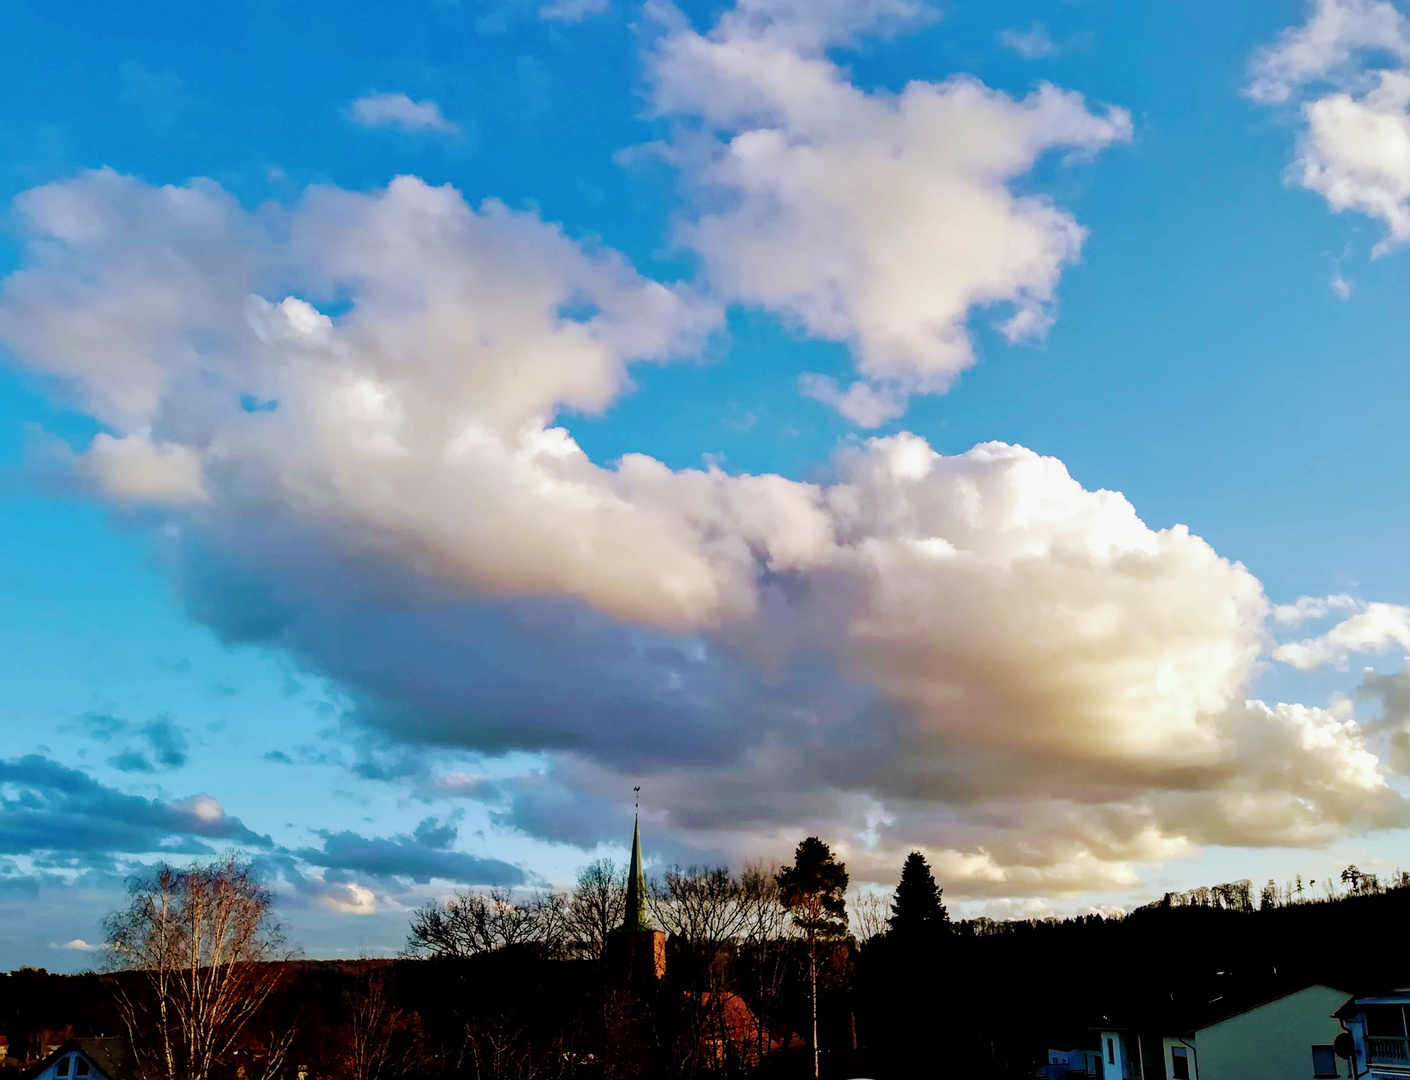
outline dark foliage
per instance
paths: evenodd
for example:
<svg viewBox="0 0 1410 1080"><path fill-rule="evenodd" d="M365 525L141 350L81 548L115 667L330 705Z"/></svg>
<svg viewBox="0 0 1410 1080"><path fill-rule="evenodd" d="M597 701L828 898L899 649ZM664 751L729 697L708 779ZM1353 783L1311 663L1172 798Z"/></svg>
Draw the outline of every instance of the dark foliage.
<svg viewBox="0 0 1410 1080"><path fill-rule="evenodd" d="M817 944L847 934L845 894L849 878L844 865L837 862L829 846L818 837L808 837L797 846L794 865L781 868L777 875L780 901L808 943L809 989L812 1010L810 1040L814 1078L819 1076L821 1067L819 966ZM824 982L828 971L823 970Z"/></svg>
<svg viewBox="0 0 1410 1080"><path fill-rule="evenodd" d="M1410 915L1410 888L1361 892L1328 900L1255 908L1239 888L1222 887L1225 899L1215 899L1216 889L1192 890L1111 920L1095 914L1071 919L999 922L981 919L957 923L938 954L927 959L882 937L864 948L859 959L856 988L859 1036L875 1067L867 1075L904 1078L941 1045L956 1075L1032 1076L1046 1049L1096 1045L1090 1027L1106 1016L1206 1003L1221 996L1272 996L1317 981L1351 993L1386 985L1406 985L1410 978L1403 942ZM1014 987L1024 987L1022 1008L1014 1011ZM906 1034L914 1016L928 1019Z"/></svg>
<svg viewBox="0 0 1410 1080"><path fill-rule="evenodd" d="M888 935L908 944L931 944L937 936L949 933L950 920L942 899L942 892L935 880L929 864L920 852L914 851L906 859L899 882L894 894L888 926Z"/></svg>
<svg viewBox="0 0 1410 1080"><path fill-rule="evenodd" d="M847 932L845 894L849 879L844 865L836 861L830 847L817 837L808 837L797 846L794 865L780 869L777 878L782 902L804 934L810 937L838 937Z"/></svg>

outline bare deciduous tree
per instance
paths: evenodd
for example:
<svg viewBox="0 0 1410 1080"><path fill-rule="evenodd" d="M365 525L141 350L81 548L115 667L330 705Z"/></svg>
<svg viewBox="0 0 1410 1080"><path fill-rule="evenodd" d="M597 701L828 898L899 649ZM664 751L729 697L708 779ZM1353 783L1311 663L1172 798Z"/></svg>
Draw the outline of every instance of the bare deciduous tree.
<svg viewBox="0 0 1410 1080"><path fill-rule="evenodd" d="M785 990L793 973L792 945L796 935L796 930L781 899L777 876L779 868L758 862L745 865L740 875L746 921L742 950L741 981L753 1003L756 1041L755 1055L760 1064L766 1061L772 1049L775 1029L780 1027L779 1018L786 1013Z"/></svg>
<svg viewBox="0 0 1410 1080"><path fill-rule="evenodd" d="M656 924L670 936L675 948L673 981L685 991L678 1032L671 1048L674 1074L683 1075L716 1072L752 1049L752 1032L741 1038L738 1024L731 1021L733 956L751 922L743 884L725 868L673 868L651 886L649 901Z"/></svg>
<svg viewBox="0 0 1410 1080"><path fill-rule="evenodd" d="M415 1017L395 1005L386 970L374 968L362 975L354 985L344 991L343 1001L346 1017L346 1036L344 1042L344 1071L349 1080L384 1080L403 1075L416 1063L417 1022Z"/></svg>
<svg viewBox="0 0 1410 1080"><path fill-rule="evenodd" d="M250 865L233 857L180 870L164 864L129 884L130 904L104 920L109 968L140 972L141 980L116 979L117 995L133 1048L145 1072L169 1080L204 1080L230 1053L238 1036L279 983L280 961L292 958L272 911L272 895L256 878ZM266 1056L263 1073L278 1073L289 1038L280 1037Z"/></svg>
<svg viewBox="0 0 1410 1080"><path fill-rule="evenodd" d="M861 943L866 943L887 932L890 913L890 902L887 896L881 893L858 890L850 899L847 908L849 927L854 937Z"/></svg>
<svg viewBox="0 0 1410 1080"><path fill-rule="evenodd" d="M625 908L626 886L626 869L618 866L609 859L600 859L586 866L578 873L577 886L566 908L567 933L573 947L579 954L592 959L600 958L609 932L622 924Z"/></svg>
<svg viewBox="0 0 1410 1080"><path fill-rule="evenodd" d="M741 883L724 867L683 869L675 867L665 874L663 882L655 883L649 893L651 912L660 928L680 942L696 947L710 948L734 941L748 924Z"/></svg>
<svg viewBox="0 0 1410 1080"><path fill-rule="evenodd" d="M493 888L486 893L468 891L455 893L446 903L432 902L413 914L407 949L413 955L463 958L514 945L533 945L547 955L559 955L564 948L567 937L568 898L562 893L537 892L517 903L509 889Z"/></svg>
<svg viewBox="0 0 1410 1080"><path fill-rule="evenodd" d="M461 1067L473 1080L534 1080L547 1072L536 1058L526 1022L510 1013L477 1015L465 1023Z"/></svg>

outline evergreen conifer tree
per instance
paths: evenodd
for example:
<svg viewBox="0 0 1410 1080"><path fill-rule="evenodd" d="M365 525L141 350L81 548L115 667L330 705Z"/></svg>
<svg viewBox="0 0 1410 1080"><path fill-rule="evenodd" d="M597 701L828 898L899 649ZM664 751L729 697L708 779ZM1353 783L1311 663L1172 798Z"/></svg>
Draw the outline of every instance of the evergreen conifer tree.
<svg viewBox="0 0 1410 1080"><path fill-rule="evenodd" d="M837 861L829 846L818 837L808 837L797 846L794 866L783 866L776 876L780 898L796 926L803 931L807 942L812 1006L812 1038L813 1074L815 1079L820 1076L820 1048L818 1034L817 941L842 937L847 931L845 894L849 879L845 865Z"/></svg>
<svg viewBox="0 0 1410 1080"><path fill-rule="evenodd" d="M942 893L923 854L914 850L908 856L903 866L901 877L893 897L888 936L915 942L934 940L949 930L950 920L942 899Z"/></svg>

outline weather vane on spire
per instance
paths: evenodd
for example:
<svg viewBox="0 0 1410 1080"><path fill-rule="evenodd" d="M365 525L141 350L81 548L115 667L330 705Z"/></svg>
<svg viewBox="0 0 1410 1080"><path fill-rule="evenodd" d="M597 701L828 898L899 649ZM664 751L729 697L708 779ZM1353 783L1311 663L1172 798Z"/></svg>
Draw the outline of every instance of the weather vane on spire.
<svg viewBox="0 0 1410 1080"><path fill-rule="evenodd" d="M640 785L634 787L634 792L635 808L639 811L639 801Z"/></svg>

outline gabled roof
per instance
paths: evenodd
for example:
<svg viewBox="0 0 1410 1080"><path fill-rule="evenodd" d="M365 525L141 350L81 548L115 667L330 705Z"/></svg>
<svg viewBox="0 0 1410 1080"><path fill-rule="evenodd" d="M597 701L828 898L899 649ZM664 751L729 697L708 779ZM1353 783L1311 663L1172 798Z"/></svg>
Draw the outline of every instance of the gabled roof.
<svg viewBox="0 0 1410 1080"><path fill-rule="evenodd" d="M1168 1035L1191 1035L1200 1030L1306 990L1319 986L1343 995L1348 991L1318 983L1301 982L1243 987L1206 998L1190 998L1166 1001L1154 1007L1123 1010L1102 1018L1104 1023L1093 1025L1093 1029L1159 1031Z"/></svg>
<svg viewBox="0 0 1410 1080"><path fill-rule="evenodd" d="M118 1037L99 1037L70 1038L26 1074L25 1080L31 1080L42 1073L59 1058L74 1052L82 1053L109 1080L138 1080L139 1074L126 1039Z"/></svg>

